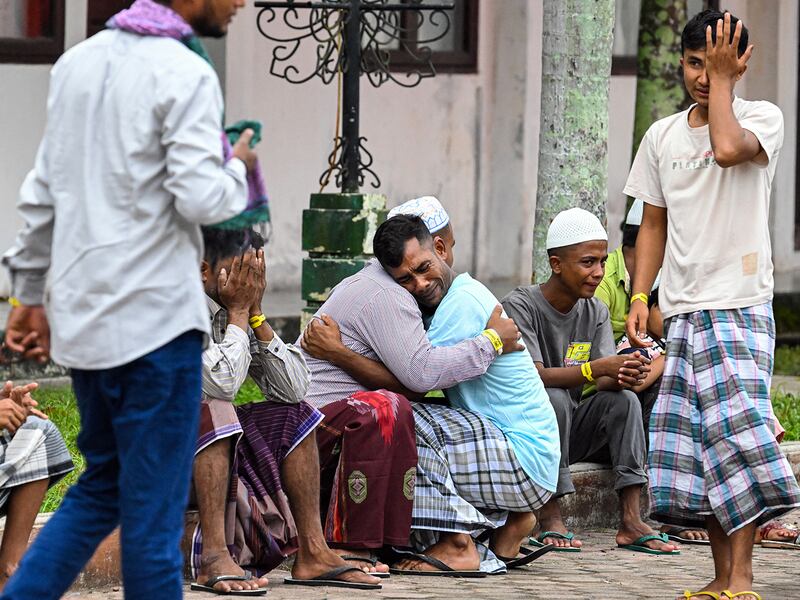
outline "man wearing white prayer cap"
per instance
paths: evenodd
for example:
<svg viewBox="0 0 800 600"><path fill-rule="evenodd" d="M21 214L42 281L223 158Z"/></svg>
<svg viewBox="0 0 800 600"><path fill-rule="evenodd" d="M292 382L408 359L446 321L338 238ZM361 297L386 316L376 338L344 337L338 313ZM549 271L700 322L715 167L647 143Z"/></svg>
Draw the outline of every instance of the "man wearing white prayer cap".
<svg viewBox="0 0 800 600"><path fill-rule="evenodd" d="M549 227L546 244L551 270L551 277L544 284L518 287L502 300L506 313L516 322L544 384L558 421L561 445L561 459L557 492L540 512L540 533L530 541L535 545L553 543L558 551L579 552L582 545L565 526L557 498L575 492L568 465L581 461L612 463L621 505L621 520L615 540L621 548L654 554L675 553L678 549L662 534L656 534L640 517L641 487L646 484L644 431L639 400L631 390L645 378L649 370L648 360L639 354L617 355L608 309L594 294L603 278L607 251L607 232L597 217L586 210L575 208L558 213ZM597 391L587 398L582 396L584 385L595 382Z"/></svg>
<svg viewBox="0 0 800 600"><path fill-rule="evenodd" d="M420 217L424 222L427 228L434 238L439 237L443 240L445 247L445 254L444 259L448 266L453 267L453 247L455 243L453 230L450 224L450 217L438 199L433 196L423 196L405 202L391 209L387 215L387 219L400 215L411 215Z"/></svg>

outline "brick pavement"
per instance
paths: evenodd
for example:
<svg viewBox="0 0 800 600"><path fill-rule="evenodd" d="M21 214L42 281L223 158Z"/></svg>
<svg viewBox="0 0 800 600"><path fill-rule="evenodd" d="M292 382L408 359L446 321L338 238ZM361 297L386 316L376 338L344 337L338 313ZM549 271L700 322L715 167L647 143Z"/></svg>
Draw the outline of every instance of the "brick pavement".
<svg viewBox="0 0 800 600"><path fill-rule="evenodd" d="M393 599L452 599L458 597L473 600L505 600L523 598L527 600L604 599L632 599L665 600L680 596L685 588L697 589L711 578L713 566L709 547L683 545L681 556L653 556L616 549L613 530L593 530L580 532L585 544L584 551L578 554L549 554L530 566L507 575L475 579L433 578L394 576L385 582L381 592L368 592L335 588L303 588L281 584L286 571L275 571L270 574L270 591L266 598L274 600L357 600L370 598ZM797 575L800 570L800 552L757 548L754 557L756 577L755 588L765 600L788 600L800 598ZM69 593L66 597L71 600L123 600L119 587ZM208 594L188 591L188 585L185 600L201 600L215 597ZM795 512L788 520L798 521L800 512Z"/></svg>

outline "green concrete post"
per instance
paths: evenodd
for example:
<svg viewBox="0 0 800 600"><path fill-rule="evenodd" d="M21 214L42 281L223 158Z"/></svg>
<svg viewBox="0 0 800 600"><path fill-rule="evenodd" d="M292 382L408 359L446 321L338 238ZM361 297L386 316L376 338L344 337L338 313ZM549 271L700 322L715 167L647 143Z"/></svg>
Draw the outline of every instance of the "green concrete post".
<svg viewBox="0 0 800 600"><path fill-rule="evenodd" d="M302 249L309 254L303 261L301 295L306 304L301 319L301 330L330 294L331 289L343 279L359 271L372 256L372 240L378 226L386 217L387 198L381 194L353 193L311 193L310 208L303 211L302 234Z"/></svg>

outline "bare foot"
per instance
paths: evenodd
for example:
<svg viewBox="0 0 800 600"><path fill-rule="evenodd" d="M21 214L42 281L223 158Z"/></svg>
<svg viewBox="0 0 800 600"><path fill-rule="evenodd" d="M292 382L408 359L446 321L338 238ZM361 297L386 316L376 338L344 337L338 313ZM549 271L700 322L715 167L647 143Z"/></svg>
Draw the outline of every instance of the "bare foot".
<svg viewBox="0 0 800 600"><path fill-rule="evenodd" d="M559 504L557 499L550 499L541 510L539 514L540 528L542 532L547 531L551 531L566 535L570 533L563 521ZM547 537L540 541L545 544L551 544L557 547L563 547L582 548L582 541L574 539L565 539L558 537Z"/></svg>
<svg viewBox="0 0 800 600"><path fill-rule="evenodd" d="M655 531L639 519L637 522L622 525L617 532L616 539L617 544L622 545L627 545L632 544L641 537L649 535L656 535ZM647 548L667 552L671 552L680 549L680 546L674 543L667 543L660 540L650 540L644 544Z"/></svg>
<svg viewBox="0 0 800 600"><path fill-rule="evenodd" d="M345 564L361 568L367 573L389 573L389 566L379 561L372 564L373 557L369 551L365 550L333 549L331 550L341 557L347 556L352 557L362 557L366 560L345 560Z"/></svg>
<svg viewBox="0 0 800 600"><path fill-rule="evenodd" d="M225 551L203 553L196 583L203 585L210 579L221 575L244 576L245 572L239 565L235 563L229 553ZM268 583L268 578L253 578L246 581L219 581L213 587L216 591L227 592L234 590L252 590L266 587Z"/></svg>
<svg viewBox="0 0 800 600"><path fill-rule="evenodd" d="M797 529L790 527L778 522L770 522L764 526L756 529L754 543L759 543L763 541L768 541L787 542L792 541L797 538L800 533Z"/></svg>
<svg viewBox="0 0 800 600"><path fill-rule="evenodd" d="M491 537L490 549L499 557L514 558L519 554L520 546L536 524L536 519L533 513L510 513L506 522L503 526L494 531Z"/></svg>
<svg viewBox="0 0 800 600"><path fill-rule="evenodd" d="M465 534L442 534L439 541L425 550L424 554L439 560L455 570L478 570L480 566L480 558L472 538ZM423 561L412 559L405 559L397 563L394 567L403 570L437 571L437 568Z"/></svg>
<svg viewBox="0 0 800 600"><path fill-rule="evenodd" d="M680 532L680 536L692 541L709 541L709 536L707 530L700 528L694 529L685 529ZM662 525L659 532L663 533L676 535L672 532L676 530L675 527L668 525Z"/></svg>
<svg viewBox="0 0 800 600"><path fill-rule="evenodd" d="M348 566L355 566L362 569L346 572L336 577L336 579L365 584L380 584L381 580L368 574L362 570L364 565L351 565L345 561L334 551L326 547L313 551L301 548L296 555L291 574L294 579L312 579L335 569Z"/></svg>

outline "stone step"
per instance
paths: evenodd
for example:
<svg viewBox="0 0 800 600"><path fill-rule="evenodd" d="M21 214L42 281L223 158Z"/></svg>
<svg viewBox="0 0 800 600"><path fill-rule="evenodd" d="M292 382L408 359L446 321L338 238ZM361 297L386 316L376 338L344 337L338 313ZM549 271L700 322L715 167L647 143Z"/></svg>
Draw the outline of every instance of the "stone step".
<svg viewBox="0 0 800 600"><path fill-rule="evenodd" d="M577 492L562 500L562 510L566 517L567 525L572 529L582 530L616 528L618 515L617 495L614 491L614 475L608 466L594 463L578 463L570 467ZM121 584L119 531L115 530L98 548L93 557L76 580L74 587L83 588ZM788 442L780 445L791 464L795 475L800 481L800 442ZM182 544L183 555L188 558L191 545L191 537L198 518L196 511L189 511L186 515L186 526ZM37 516L32 538L37 534L47 521L52 513L45 513ZM647 503L646 493L643 493L642 506L646 511ZM189 577L188 560L185 561L185 575ZM0 522L0 533L4 525L4 518Z"/></svg>

